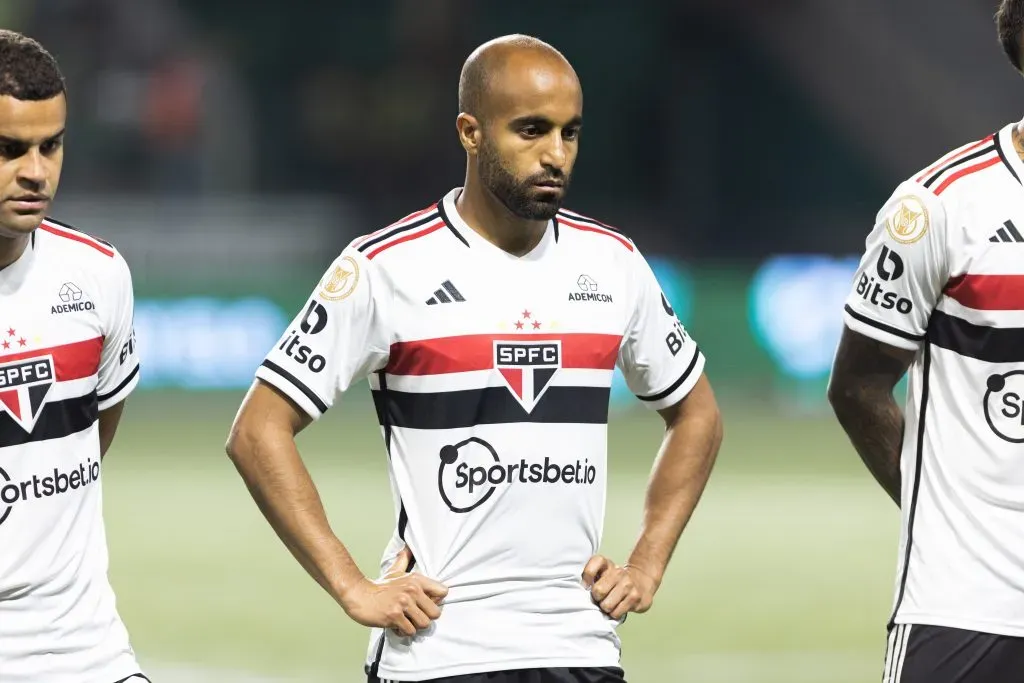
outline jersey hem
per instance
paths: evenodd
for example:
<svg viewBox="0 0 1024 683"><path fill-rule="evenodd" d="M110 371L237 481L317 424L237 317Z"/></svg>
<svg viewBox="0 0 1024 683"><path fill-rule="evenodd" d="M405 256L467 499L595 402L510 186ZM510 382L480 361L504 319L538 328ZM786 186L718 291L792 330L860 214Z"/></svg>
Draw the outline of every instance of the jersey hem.
<svg viewBox="0 0 1024 683"><path fill-rule="evenodd" d="M843 315L844 322L848 328L872 339L906 350L915 351L919 349L923 339L923 335L913 335L890 325L875 320L866 316L847 305L844 310Z"/></svg>
<svg viewBox="0 0 1024 683"><path fill-rule="evenodd" d="M923 613L902 613L893 619L893 624L910 624L936 626L1013 637L1024 637L1024 621L1017 625L1006 624L967 619L950 616L935 615Z"/></svg>
<svg viewBox="0 0 1024 683"><path fill-rule="evenodd" d="M533 658L518 660L506 660L456 665L426 669L415 672L405 672L388 668L381 663L378 668L377 677L381 679L393 679L405 681L420 681L514 669L553 668L578 668L621 667L621 661L618 657L613 661L603 658L588 659L574 658L554 658Z"/></svg>
<svg viewBox="0 0 1024 683"><path fill-rule="evenodd" d="M296 378L286 376L267 366L267 360L257 368L256 377L266 382L284 393L314 420L322 416L323 412L313 402L306 392L313 393L309 389L301 385Z"/></svg>

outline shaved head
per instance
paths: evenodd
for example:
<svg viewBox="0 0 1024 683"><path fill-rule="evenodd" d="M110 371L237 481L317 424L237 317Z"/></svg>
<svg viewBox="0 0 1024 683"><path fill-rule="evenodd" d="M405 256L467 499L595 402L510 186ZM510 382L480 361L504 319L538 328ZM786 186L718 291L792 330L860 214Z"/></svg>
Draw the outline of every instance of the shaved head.
<svg viewBox="0 0 1024 683"><path fill-rule="evenodd" d="M557 49L542 40L522 34L513 34L493 39L477 47L466 60L460 76L458 95L459 112L469 114L479 119L488 111L492 101L496 83L511 64L517 61L521 66L524 58L532 63L564 68L576 78L575 73L568 61Z"/></svg>
<svg viewBox="0 0 1024 683"><path fill-rule="evenodd" d="M459 114L456 121L461 143L467 152L467 185L473 193L482 190L481 201L498 201L511 216L528 221L548 221L556 214L566 193L577 154L582 118L583 96L578 76L563 55L551 46L533 37L516 34L491 40L475 49L467 60L461 73L459 89Z"/></svg>

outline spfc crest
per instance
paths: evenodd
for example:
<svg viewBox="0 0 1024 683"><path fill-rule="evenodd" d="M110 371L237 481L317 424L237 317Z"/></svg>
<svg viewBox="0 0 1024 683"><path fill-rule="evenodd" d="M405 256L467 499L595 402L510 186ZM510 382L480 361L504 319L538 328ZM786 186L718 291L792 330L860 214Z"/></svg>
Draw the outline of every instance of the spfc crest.
<svg viewBox="0 0 1024 683"><path fill-rule="evenodd" d="M54 381L54 366L52 356L45 356L0 363L0 412L7 412L27 433L31 433L41 412L46 397Z"/></svg>
<svg viewBox="0 0 1024 683"><path fill-rule="evenodd" d="M550 385L553 377L561 367L561 340L539 341L509 341L494 340L494 364L508 388L527 412L531 412Z"/></svg>

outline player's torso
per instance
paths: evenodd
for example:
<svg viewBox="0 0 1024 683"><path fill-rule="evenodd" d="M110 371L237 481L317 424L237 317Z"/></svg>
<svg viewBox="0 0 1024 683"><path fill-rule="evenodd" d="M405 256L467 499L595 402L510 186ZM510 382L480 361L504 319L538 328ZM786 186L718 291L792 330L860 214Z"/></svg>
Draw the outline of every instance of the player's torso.
<svg viewBox="0 0 1024 683"><path fill-rule="evenodd" d="M395 249L384 267L395 290L389 320L394 332L387 367L370 378L374 400L389 448L393 481L400 498L398 530L417 556L417 569L449 586L444 615L427 634L410 641L388 635L380 666L386 677L452 675L516 664L522 666L610 665L619 661L615 624L597 610L581 580L582 568L600 544L607 476L606 437L610 385L629 311L625 242L560 226L556 242L553 228L529 256L511 259L473 234L464 234L468 246L446 231ZM371 640L370 661L379 648L378 631Z"/></svg>
<svg viewBox="0 0 1024 683"><path fill-rule="evenodd" d="M375 404L390 441L392 462L407 520L407 539L419 550L425 569L443 579L471 583L487 572L494 578L531 566L539 580L573 577L599 543L606 477L606 429L610 383L627 317L626 272L617 259L621 244L584 239L563 228L548 233L536 251L521 259L510 259L477 237L469 236L470 248L453 239L436 239L392 258L410 258L408 266L386 268L395 290L391 318L394 338L386 371L371 378Z"/></svg>
<svg viewBox="0 0 1024 683"><path fill-rule="evenodd" d="M1024 189L1007 167L1002 164L959 180L946 194L948 281L928 322L926 350L920 353L912 377L912 396L908 427L916 436L906 441L904 468L920 479L914 499L913 545L901 614L908 620L953 619L949 626L1024 634L1024 297Z"/></svg>
<svg viewBox="0 0 1024 683"><path fill-rule="evenodd" d="M77 260L58 242L40 234L21 260L0 272L0 544L6 549L0 556L0 595L64 570L61 565L85 542L75 533L90 526L99 512L99 458L96 386L103 341L100 310L103 305L100 275L88 267L88 259Z"/></svg>

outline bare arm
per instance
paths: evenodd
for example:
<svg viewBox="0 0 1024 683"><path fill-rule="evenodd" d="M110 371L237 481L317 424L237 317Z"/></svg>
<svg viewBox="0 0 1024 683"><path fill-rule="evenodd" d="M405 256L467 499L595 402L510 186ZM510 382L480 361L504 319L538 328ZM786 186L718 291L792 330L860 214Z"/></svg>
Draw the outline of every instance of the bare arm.
<svg viewBox="0 0 1024 683"><path fill-rule="evenodd" d="M848 329L844 328L833 365L828 391L828 398L841 425L866 466L888 495L899 505L901 490L900 459L904 430L904 416L893 395L893 390L913 360L915 352L890 346Z"/></svg>
<svg viewBox="0 0 1024 683"><path fill-rule="evenodd" d="M100 447L100 455L102 460L112 443L122 415L125 401L121 401L105 410L101 411L98 416Z"/></svg>
<svg viewBox="0 0 1024 683"><path fill-rule="evenodd" d="M309 574L338 602L353 619L364 625L394 628L405 635L413 635L416 628L424 628L440 614L436 604L447 592L443 586L422 576L406 574L396 579L378 582L370 581L362 574L348 551L331 529L318 492L295 444L295 436L312 422L291 401L268 384L257 380L245 398L232 427L226 449L259 508L283 542Z"/></svg>
<svg viewBox="0 0 1024 683"><path fill-rule="evenodd" d="M722 419L710 383L702 376L688 395L680 403L660 411L667 427L660 451L655 461L647 490L640 536L627 562L627 566L636 568L660 584L674 549L706 486L723 437Z"/></svg>
<svg viewBox="0 0 1024 683"><path fill-rule="evenodd" d="M649 609L677 543L705 488L723 437L722 419L710 383L703 375L685 399L671 407L659 411L666 423L666 432L648 484L640 536L625 566L621 568L615 567L606 557L594 556L584 570L584 581L591 586L592 595L603 611L617 620L630 611L643 612Z"/></svg>

